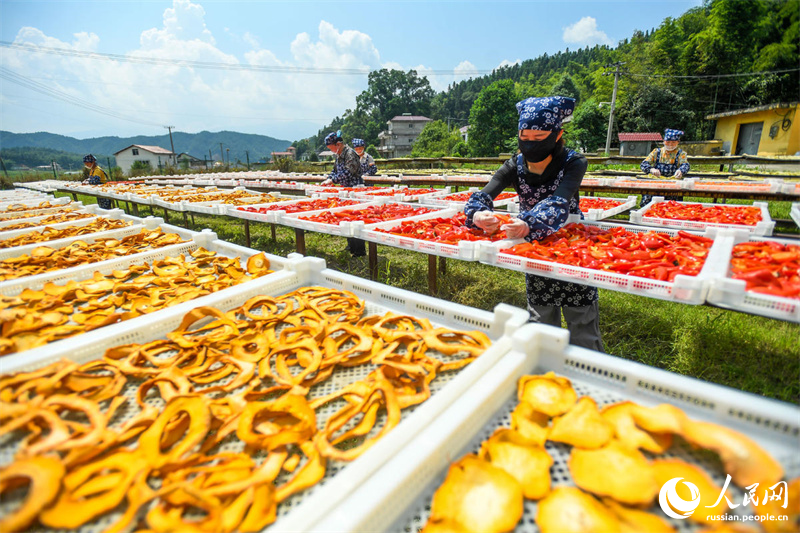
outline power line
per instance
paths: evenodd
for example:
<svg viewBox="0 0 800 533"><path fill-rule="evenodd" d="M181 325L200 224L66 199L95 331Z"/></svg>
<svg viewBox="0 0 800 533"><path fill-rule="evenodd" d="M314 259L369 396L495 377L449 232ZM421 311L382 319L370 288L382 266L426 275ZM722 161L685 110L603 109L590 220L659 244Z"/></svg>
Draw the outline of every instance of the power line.
<svg viewBox="0 0 800 533"><path fill-rule="evenodd" d="M0 67L0 77L6 80L34 91L82 108L97 113L122 120L152 126L162 126L158 123L145 121L121 114L111 109L96 105L90 102L80 99L62 91L52 88L9 70L4 67Z"/></svg>
<svg viewBox="0 0 800 533"><path fill-rule="evenodd" d="M627 72L622 73L627 76L636 77L659 78L695 79L710 79L727 78L753 76L759 75L783 73L800 71L800 68L793 68L791 69L786 69L767 71L761 71L745 73L706 75L666 75L644 74L638 74Z"/></svg>
<svg viewBox="0 0 800 533"><path fill-rule="evenodd" d="M0 46L24 51L99 60L115 61L138 64L149 64L174 67L178 66L190 68L263 72L293 74L353 75L363 75L368 74L375 69L367 68L341 68L299 67L213 62L153 57L147 57L83 51L62 48L41 46L23 43L14 43L0 40ZM490 74L495 70L464 70L457 72L450 70L426 70L423 75L473 75Z"/></svg>

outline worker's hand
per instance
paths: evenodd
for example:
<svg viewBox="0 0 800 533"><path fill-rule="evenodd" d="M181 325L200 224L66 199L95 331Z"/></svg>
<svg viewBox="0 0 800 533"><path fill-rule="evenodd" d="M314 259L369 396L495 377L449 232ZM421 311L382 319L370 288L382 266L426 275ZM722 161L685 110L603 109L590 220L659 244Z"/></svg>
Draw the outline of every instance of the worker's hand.
<svg viewBox="0 0 800 533"><path fill-rule="evenodd" d="M649 173L656 177L660 177L661 176L661 172L657 169L656 168L652 168Z"/></svg>
<svg viewBox="0 0 800 533"><path fill-rule="evenodd" d="M677 170L673 176L676 179L680 179L683 175L681 171L679 170Z"/></svg>
<svg viewBox="0 0 800 533"><path fill-rule="evenodd" d="M479 211L473 215L473 223L479 228L483 230L488 234L492 234L496 232L500 225L499 219L490 211L485 210L483 211Z"/></svg>
<svg viewBox="0 0 800 533"><path fill-rule="evenodd" d="M320 183L321 186L329 186L333 184L333 182L331 179L327 179Z"/></svg>
<svg viewBox="0 0 800 533"><path fill-rule="evenodd" d="M505 224L500 227L501 230L505 231L509 239L518 239L526 237L530 233L530 228L527 223L522 220L517 218L512 220L512 222Z"/></svg>

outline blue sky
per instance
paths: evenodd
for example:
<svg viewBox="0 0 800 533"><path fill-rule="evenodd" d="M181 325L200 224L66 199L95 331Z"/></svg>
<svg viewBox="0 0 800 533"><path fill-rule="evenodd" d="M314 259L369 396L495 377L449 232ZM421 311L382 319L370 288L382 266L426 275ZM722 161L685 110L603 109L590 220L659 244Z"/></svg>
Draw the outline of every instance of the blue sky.
<svg viewBox="0 0 800 533"><path fill-rule="evenodd" d="M665 17L675 17L700 4L700 0L560 1L497 2L457 1L207 1L202 0L140 1L75 1L1 0L0 5L0 40L19 44L126 56L130 58L178 59L240 65L269 65L281 68L340 69L415 68L428 76L434 89L441 90L454 81L516 61L595 44L615 45L634 31L655 28ZM263 134L291 140L311 135L337 115L354 106L356 95L366 87L366 75L307 74L190 68L168 64L145 64L34 52L0 46L0 64L7 76L0 79L0 128L15 132L49 131L81 138L104 135L161 134L166 123L186 132L229 130ZM98 107L100 114L67 102L76 100ZM30 84L44 84L46 95L31 89ZM28 88L8 80L8 76L24 80Z"/></svg>

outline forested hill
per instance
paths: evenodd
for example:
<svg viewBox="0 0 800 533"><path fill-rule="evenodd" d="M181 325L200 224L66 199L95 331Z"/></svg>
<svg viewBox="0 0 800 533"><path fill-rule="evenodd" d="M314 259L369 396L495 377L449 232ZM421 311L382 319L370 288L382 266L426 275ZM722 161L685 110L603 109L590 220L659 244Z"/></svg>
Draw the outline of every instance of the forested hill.
<svg viewBox="0 0 800 533"><path fill-rule="evenodd" d="M614 83L612 63L621 63L614 131L661 131L666 127L683 129L688 140L710 139L714 131L714 122L705 118L709 114L778 102L800 101L800 0L705 0L703 5L691 9L679 17L657 21L641 20L642 27L615 47L598 46L541 56L495 70L492 74L455 83L439 94L432 90L427 79L415 73L383 70L370 73L368 88L355 98L354 106L310 138L294 142L299 153L320 148L326 132L341 128L346 140L357 136L376 146L379 132L385 128L386 121L403 112L425 115L439 122L430 123L431 134L415 150L415 155L493 155L514 147L515 113L513 104L527 96L565 95L578 99L574 119L565 132L569 145L590 152L605 143L609 109ZM448 125L471 126L468 146L446 129Z"/></svg>
<svg viewBox="0 0 800 533"><path fill-rule="evenodd" d="M46 159L54 155L47 150L82 155L92 153L102 161L107 157L133 144L160 146L170 150L170 140L168 135L150 136L139 136L123 138L112 136L83 139L43 132L18 134L0 130L0 155L5 158L13 159L15 163L30 166L49 164L53 159L39 161L42 157ZM268 159L272 151L285 151L292 141L277 139L263 135L247 134L228 131L214 132L203 131L198 133L173 132L174 147L177 153L186 153L199 158L209 158L209 150L214 160L220 160L220 142L226 159L246 161L246 150L251 162L264 158ZM9 150L17 148L36 148L45 150Z"/></svg>

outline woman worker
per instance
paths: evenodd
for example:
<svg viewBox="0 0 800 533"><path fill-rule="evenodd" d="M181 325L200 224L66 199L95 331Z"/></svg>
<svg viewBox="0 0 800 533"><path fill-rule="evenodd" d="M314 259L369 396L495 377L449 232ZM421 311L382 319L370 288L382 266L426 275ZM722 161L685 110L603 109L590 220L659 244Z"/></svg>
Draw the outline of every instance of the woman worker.
<svg viewBox="0 0 800 533"><path fill-rule="evenodd" d="M687 154L678 148L680 138L684 135L684 131L667 128L664 133L664 147L654 149L640 165L641 171L656 178L660 177L676 179L680 179L689 172L690 166L687 160ZM642 195L641 207L651 202L653 195ZM678 195L665 196L665 200L682 200L682 196Z"/></svg>
<svg viewBox="0 0 800 533"><path fill-rule="evenodd" d="M365 152L365 141L362 139L354 138L352 141L353 148L360 158L360 163L362 174L362 176L369 176L376 175L377 171L377 167L372 156Z"/></svg>
<svg viewBox="0 0 800 533"><path fill-rule="evenodd" d="M467 224L476 226L490 233L504 229L509 238L524 238L529 241L542 239L554 233L564 225L570 213L580 214L578 190L587 168L587 159L576 152L565 148L562 138L562 122L574 112L575 100L567 97L555 96L541 98L531 97L516 104L519 113L518 144L521 153L506 161L482 190L473 194L466 205ZM560 327L562 313L569 329L571 344L599 351L604 351L599 325L598 290L593 287L526 274L527 301L532 321ZM493 199L507 187L512 187L519 194L520 214L513 222L501 226L499 221L493 214Z"/></svg>
<svg viewBox="0 0 800 533"><path fill-rule="evenodd" d="M340 131L330 133L326 136L324 141L327 148L336 155L336 158L333 169L328 179L322 182L323 187L334 183L342 186L349 187L364 185L359 156L352 148L344 144ZM366 255L366 249L364 240L352 238L348 238L348 245L347 249L353 256L360 257Z"/></svg>
<svg viewBox="0 0 800 533"><path fill-rule="evenodd" d="M98 166L96 158L91 153L83 157L83 162L88 171L88 175L87 184L100 185L106 183L108 180L106 173ZM98 198L97 201L100 208L105 209L112 209L112 203L110 199L104 198Z"/></svg>
<svg viewBox="0 0 800 533"><path fill-rule="evenodd" d="M352 148L344 144L340 131L329 133L325 138L324 143L329 150L334 153L336 157L333 169L327 180L322 182L323 186L335 184L347 187L352 187L364 184L361 171L360 158Z"/></svg>

